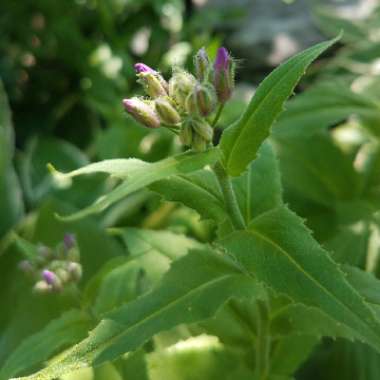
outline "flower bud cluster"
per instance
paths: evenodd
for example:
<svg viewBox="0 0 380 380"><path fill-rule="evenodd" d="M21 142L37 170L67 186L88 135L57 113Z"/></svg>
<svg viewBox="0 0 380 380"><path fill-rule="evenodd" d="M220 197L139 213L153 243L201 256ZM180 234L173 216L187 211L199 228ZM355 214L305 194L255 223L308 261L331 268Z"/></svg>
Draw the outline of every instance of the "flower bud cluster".
<svg viewBox="0 0 380 380"><path fill-rule="evenodd" d="M42 293L61 292L67 285L78 283L82 276L82 267L80 263L80 254L74 234L66 234L63 240L53 249L43 245L38 246L36 255L19 263L19 269L27 275L34 282L33 290L37 293Z"/></svg>
<svg viewBox="0 0 380 380"><path fill-rule="evenodd" d="M138 79L148 98L134 97L122 100L125 110L138 122L149 128L167 127L178 134L182 143L198 151L204 151L213 139L213 130L207 118L211 116L217 109L230 99L234 88L234 82L235 62L226 49L222 47L218 50L215 62L212 64L204 48L200 49L194 58L195 76L181 68L174 68L172 76L167 82L160 73L142 63L134 65Z"/></svg>

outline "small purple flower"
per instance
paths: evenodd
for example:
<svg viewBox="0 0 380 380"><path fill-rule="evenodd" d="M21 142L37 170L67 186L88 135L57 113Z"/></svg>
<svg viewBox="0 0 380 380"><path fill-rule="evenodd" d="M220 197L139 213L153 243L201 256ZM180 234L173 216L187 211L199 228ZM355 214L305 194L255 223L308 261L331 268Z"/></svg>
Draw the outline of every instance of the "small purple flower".
<svg viewBox="0 0 380 380"><path fill-rule="evenodd" d="M214 85L218 98L221 103L225 103L231 96L234 88L234 80L235 64L232 58L228 52L224 47L218 49L216 58L214 64Z"/></svg>
<svg viewBox="0 0 380 380"><path fill-rule="evenodd" d="M69 250L74 247L76 243L76 239L74 234L68 233L66 235L65 233L63 240L64 246L66 250Z"/></svg>
<svg viewBox="0 0 380 380"><path fill-rule="evenodd" d="M55 273L51 271L47 270L43 270L42 274L42 278L44 279L46 283L50 285L54 285L56 283L57 279L57 277Z"/></svg>
<svg viewBox="0 0 380 380"><path fill-rule="evenodd" d="M137 63L133 66L137 74L145 72L146 73L151 72L149 73L153 73L157 72L145 64L143 63Z"/></svg>

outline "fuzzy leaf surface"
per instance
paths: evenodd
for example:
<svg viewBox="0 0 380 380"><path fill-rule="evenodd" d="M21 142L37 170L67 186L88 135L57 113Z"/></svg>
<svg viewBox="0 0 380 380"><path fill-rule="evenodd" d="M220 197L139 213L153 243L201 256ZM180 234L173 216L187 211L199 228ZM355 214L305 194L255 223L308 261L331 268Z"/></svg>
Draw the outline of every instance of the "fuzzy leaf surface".
<svg viewBox="0 0 380 380"><path fill-rule="evenodd" d="M294 301L319 308L330 317L350 328L360 340L364 341L380 351L380 325L373 312L356 290L351 286L338 266L312 237L300 218L285 207L281 207L263 214L251 223L247 231L235 232L221 242L248 271L252 272L257 278L281 294L285 294Z"/></svg>
<svg viewBox="0 0 380 380"><path fill-rule="evenodd" d="M112 360L129 351L135 350L156 333L173 327L181 323L193 323L213 316L220 306L231 297L261 296L262 290L252 278L242 274L240 270L233 262L209 250L196 250L175 262L170 270L156 289L150 293L130 303L110 314L90 333L89 337L74 347L45 369L24 379L36 379L40 380L56 378L67 372L89 365L99 365L107 361Z"/></svg>
<svg viewBox="0 0 380 380"><path fill-rule="evenodd" d="M202 168L207 165L215 163L219 158L219 148L213 148L202 153L188 152L164 159L155 163L148 163L134 159L116 160L109 160L92 164L77 170L65 174L54 171L54 174L58 181L64 182L78 175L102 172L121 178L126 178L122 183L109 193L99 198L96 202L80 211L68 216L62 217L63 220L70 221L79 219L94 213L100 212L130 194L164 178L177 174L193 172Z"/></svg>

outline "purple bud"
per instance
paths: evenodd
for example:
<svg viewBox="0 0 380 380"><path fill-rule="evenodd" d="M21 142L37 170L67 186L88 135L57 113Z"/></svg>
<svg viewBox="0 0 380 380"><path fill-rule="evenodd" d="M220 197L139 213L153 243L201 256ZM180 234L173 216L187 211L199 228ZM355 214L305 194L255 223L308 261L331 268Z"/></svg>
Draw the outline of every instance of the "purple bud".
<svg viewBox="0 0 380 380"><path fill-rule="evenodd" d="M214 65L215 70L227 70L229 65L230 57L228 52L226 48L222 47L218 49L217 54Z"/></svg>
<svg viewBox="0 0 380 380"><path fill-rule="evenodd" d="M72 248L76 245L76 239L74 234L68 233L66 235L65 233L63 240L64 246L66 250L70 250Z"/></svg>
<svg viewBox="0 0 380 380"><path fill-rule="evenodd" d="M234 86L234 82L235 66L234 62L232 58L224 47L218 48L218 50L214 65L214 85L218 98L221 103L224 103L231 97Z"/></svg>
<svg viewBox="0 0 380 380"><path fill-rule="evenodd" d="M142 100L138 98L134 97L135 98L124 99L123 104L126 111L137 121L149 128L156 128L160 127L160 120L154 109L148 104Z"/></svg>
<svg viewBox="0 0 380 380"><path fill-rule="evenodd" d="M42 278L44 279L46 283L50 285L54 285L57 280L57 277L54 272L47 270L43 270L42 274Z"/></svg>
<svg viewBox="0 0 380 380"><path fill-rule="evenodd" d="M145 64L143 63L136 63L134 66L135 71L139 74L140 73L147 72L153 73L157 72Z"/></svg>

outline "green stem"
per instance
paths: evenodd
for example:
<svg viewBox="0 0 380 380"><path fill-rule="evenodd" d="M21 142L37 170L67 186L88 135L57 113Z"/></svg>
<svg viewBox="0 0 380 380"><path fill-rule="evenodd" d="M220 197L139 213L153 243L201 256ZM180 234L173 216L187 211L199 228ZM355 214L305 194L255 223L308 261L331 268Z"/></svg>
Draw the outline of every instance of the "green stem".
<svg viewBox="0 0 380 380"><path fill-rule="evenodd" d="M270 352L270 343L271 345L270 336L270 327L269 312L267 302L259 300L257 302L256 325L257 330L256 353L255 380L266 380L269 374Z"/></svg>
<svg viewBox="0 0 380 380"><path fill-rule="evenodd" d="M225 103L222 103L220 104L214 119L213 120L211 124L211 127L215 127L215 126L219 119L221 115L224 108Z"/></svg>
<svg viewBox="0 0 380 380"><path fill-rule="evenodd" d="M217 162L213 168L221 188L223 194L226 207L228 213L234 228L238 230L245 229L245 223L238 205L231 181L221 162Z"/></svg>

